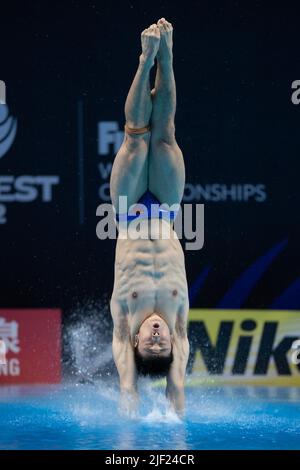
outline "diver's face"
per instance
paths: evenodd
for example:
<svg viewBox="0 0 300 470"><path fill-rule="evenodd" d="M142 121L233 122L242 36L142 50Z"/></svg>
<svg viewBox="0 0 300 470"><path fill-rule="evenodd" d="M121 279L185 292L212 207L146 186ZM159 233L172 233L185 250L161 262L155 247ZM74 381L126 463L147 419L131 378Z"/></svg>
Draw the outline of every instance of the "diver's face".
<svg viewBox="0 0 300 470"><path fill-rule="evenodd" d="M140 328L139 332L136 336L136 342L138 349L139 353L144 357L168 357L171 352L171 337L168 325L166 323L162 318L155 314L153 314L143 322Z"/></svg>

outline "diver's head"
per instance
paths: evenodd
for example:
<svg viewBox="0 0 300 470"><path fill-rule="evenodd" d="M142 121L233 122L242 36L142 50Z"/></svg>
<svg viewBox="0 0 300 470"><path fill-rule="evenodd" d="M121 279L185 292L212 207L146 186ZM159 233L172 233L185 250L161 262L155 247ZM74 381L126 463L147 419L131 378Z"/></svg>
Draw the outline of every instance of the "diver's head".
<svg viewBox="0 0 300 470"><path fill-rule="evenodd" d="M140 327L139 331L135 336L134 341L135 359L138 373L142 375L162 376L167 375L168 372L173 359L172 352L171 334L168 325L161 317L156 314L153 314L145 320Z"/></svg>

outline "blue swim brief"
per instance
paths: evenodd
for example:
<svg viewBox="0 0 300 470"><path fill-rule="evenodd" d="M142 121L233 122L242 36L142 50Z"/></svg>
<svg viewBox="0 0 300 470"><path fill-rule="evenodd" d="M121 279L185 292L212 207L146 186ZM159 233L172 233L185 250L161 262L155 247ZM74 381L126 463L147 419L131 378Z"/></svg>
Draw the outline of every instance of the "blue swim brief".
<svg viewBox="0 0 300 470"><path fill-rule="evenodd" d="M138 218L143 219L147 219L156 218L161 219L166 218L167 220L174 221L177 215L178 210L173 211L168 210L161 207L160 208L161 204L157 198L153 194L153 193L147 190L135 205L131 211L130 210L131 214L126 213L122 213L116 214L116 222L122 222L127 221L129 222ZM144 207L140 206L142 203ZM145 212L145 207L147 209Z"/></svg>

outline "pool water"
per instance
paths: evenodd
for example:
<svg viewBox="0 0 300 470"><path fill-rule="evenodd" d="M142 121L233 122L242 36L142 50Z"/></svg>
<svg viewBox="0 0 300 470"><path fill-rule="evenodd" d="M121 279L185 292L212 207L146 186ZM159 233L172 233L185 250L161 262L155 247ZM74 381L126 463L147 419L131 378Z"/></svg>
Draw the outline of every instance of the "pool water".
<svg viewBox="0 0 300 470"><path fill-rule="evenodd" d="M140 416L134 420L124 419L118 415L118 391L116 386L101 383L94 385L79 385L69 384L57 386L15 387L0 387L0 418L1 422L0 449L104 449L109 450L138 449L189 449L300 449L300 389L260 389L224 387L223 388L191 387L186 390L186 417L182 421L169 410L165 399L163 389L153 387L146 381L141 388Z"/></svg>

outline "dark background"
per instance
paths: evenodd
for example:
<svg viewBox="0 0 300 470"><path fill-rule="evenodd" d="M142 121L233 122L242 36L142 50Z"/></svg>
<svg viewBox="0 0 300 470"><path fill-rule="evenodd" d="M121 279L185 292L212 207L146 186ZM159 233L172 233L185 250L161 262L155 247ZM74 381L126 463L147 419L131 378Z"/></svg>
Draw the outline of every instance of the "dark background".
<svg viewBox="0 0 300 470"><path fill-rule="evenodd" d="M265 202L205 201L205 243L202 251L186 253L187 276L191 291L191 307L268 308L300 308L299 237L300 233L299 196L300 145L299 132L300 107L291 103L291 83L300 78L299 43L299 8L286 3L190 1L186 2L41 1L12 2L1 5L0 32L1 62L0 79L6 81L8 106L11 114L18 118L18 132L13 146L0 161L0 175L60 175L60 185L54 188L52 203L7 203L7 223L0 226L1 248L1 307L60 307L66 324L75 313L82 317L89 311L97 308L108 315L107 304L112 291L115 241L99 241L96 237L99 174L97 170L97 121L118 121L121 131L124 121L123 109L127 93L138 63L141 31L162 17L172 22L174 29L174 65L177 88L176 136L185 156L187 182L195 184L265 184L267 197ZM84 224L79 219L79 193L80 169L78 161L78 107L83 109L84 191ZM253 267L245 278L240 278L258 259L262 264ZM113 150L107 160L113 162Z"/></svg>

